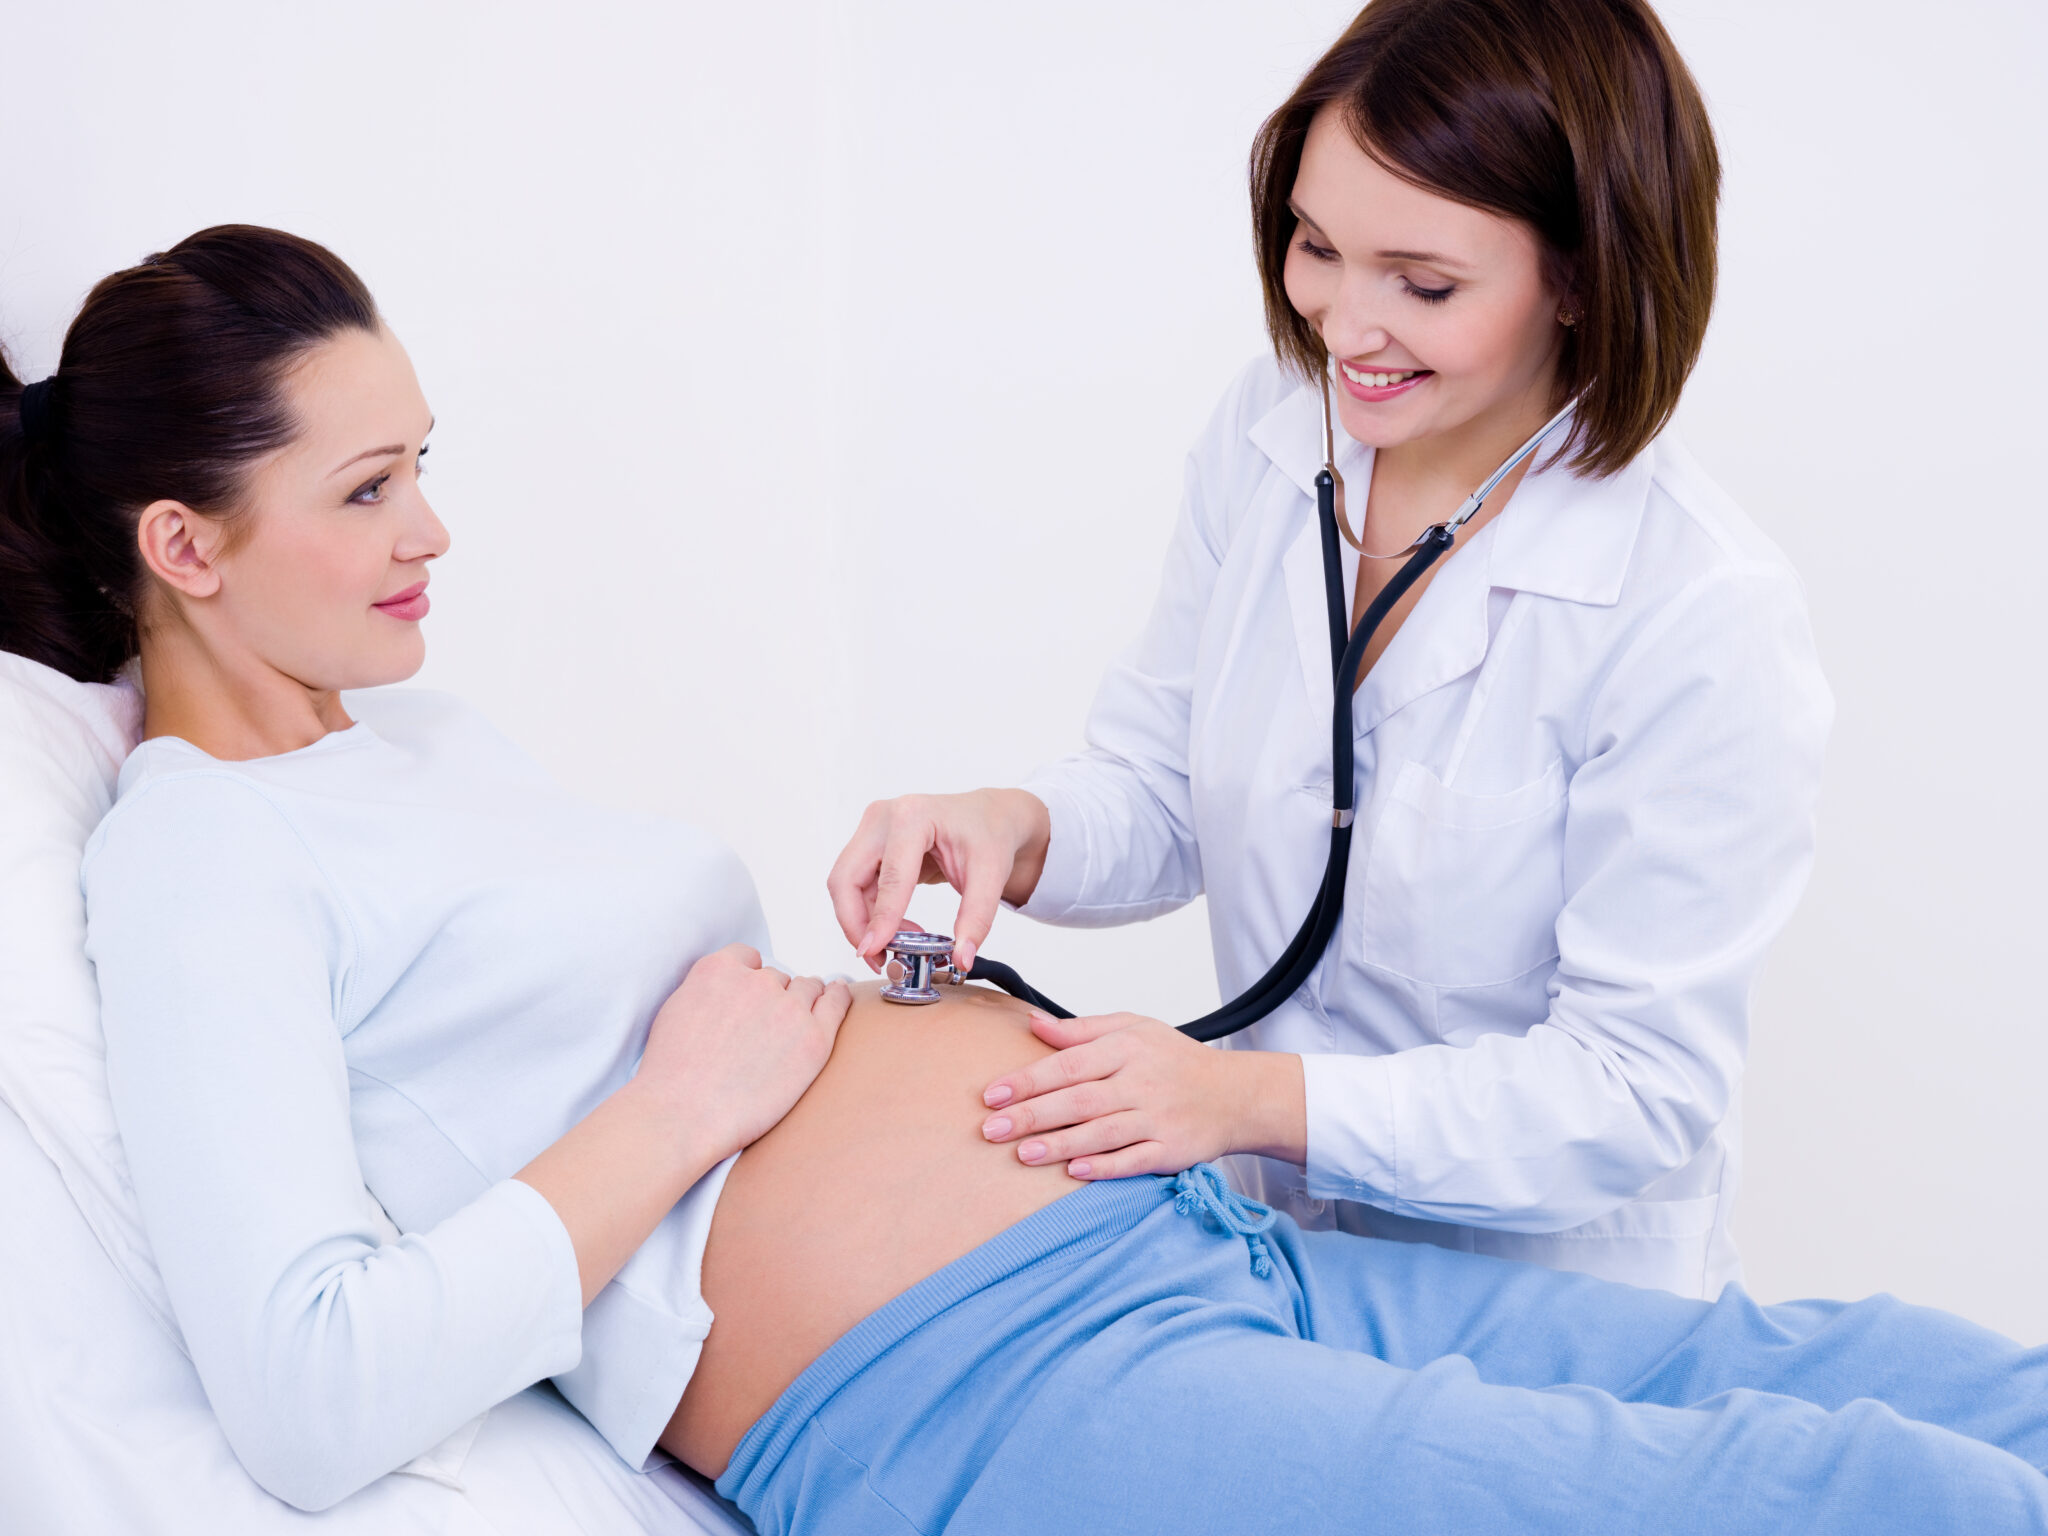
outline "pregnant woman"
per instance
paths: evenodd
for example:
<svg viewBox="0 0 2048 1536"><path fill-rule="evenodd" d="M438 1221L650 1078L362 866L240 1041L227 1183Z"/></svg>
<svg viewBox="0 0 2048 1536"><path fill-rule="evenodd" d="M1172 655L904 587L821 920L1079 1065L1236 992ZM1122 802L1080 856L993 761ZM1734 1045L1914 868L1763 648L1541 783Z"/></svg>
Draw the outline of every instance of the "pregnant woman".
<svg viewBox="0 0 2048 1536"><path fill-rule="evenodd" d="M419 486L430 415L404 352L349 269L316 245L268 230L208 230L93 290L52 378L24 387L0 368L0 645L93 681L141 656L146 729L83 868L114 1100L147 1230L193 1360L235 1451L265 1488L307 1510L326 1507L550 1376L632 1464L666 1449L709 1476L765 1531L831 1533L1121 1531L2048 1531L2048 1361L1958 1320L1887 1301L1757 1307L1734 1286L1712 1304L1510 1261L1299 1227L1229 1189L1212 1168L1081 1184L981 1138L979 1091L991 1074L1043 1051L1020 1004L978 993L914 1011L761 966L762 921L744 870L697 833L574 803L474 714L434 695L373 696L352 720L340 690L402 679L420 665L428 565L448 543Z"/></svg>

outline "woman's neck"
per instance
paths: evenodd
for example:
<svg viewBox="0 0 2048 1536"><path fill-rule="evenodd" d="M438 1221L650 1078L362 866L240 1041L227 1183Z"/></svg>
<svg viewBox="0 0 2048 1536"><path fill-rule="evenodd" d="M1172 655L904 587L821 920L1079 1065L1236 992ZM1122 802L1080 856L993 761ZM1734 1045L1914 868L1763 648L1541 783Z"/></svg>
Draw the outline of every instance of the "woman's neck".
<svg viewBox="0 0 2048 1536"><path fill-rule="evenodd" d="M295 751L352 725L336 690L311 688L250 656L224 657L179 618L147 627L140 655L145 703L142 739L173 735L224 761L245 761Z"/></svg>

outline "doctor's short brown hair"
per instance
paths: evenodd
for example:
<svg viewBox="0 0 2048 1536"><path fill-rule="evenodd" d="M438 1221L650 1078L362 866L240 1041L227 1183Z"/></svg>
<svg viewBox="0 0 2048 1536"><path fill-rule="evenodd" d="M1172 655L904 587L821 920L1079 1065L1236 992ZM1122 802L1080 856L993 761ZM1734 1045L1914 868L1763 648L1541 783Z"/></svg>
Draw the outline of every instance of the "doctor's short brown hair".
<svg viewBox="0 0 2048 1536"><path fill-rule="evenodd" d="M1323 340L1288 300L1282 275L1297 222L1288 205L1311 121L1326 104L1338 110L1361 148L1395 174L1449 199L1523 222L1533 230L1574 324L1565 331L1556 404L1580 396L1572 434L1560 453L1580 472L1605 476L1626 466L1669 420L1701 348L1714 296L1719 162L1708 118L1695 82L1647 0L1372 0L1255 137L1250 170L1255 238L1269 332L1279 358L1312 379L1326 366Z"/></svg>

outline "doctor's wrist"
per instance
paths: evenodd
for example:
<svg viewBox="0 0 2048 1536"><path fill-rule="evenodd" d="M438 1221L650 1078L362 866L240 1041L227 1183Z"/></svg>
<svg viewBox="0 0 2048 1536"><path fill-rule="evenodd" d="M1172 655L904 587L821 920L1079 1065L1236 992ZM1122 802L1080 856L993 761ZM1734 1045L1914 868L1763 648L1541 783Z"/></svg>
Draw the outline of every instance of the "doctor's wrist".
<svg viewBox="0 0 2048 1536"><path fill-rule="evenodd" d="M1022 906L1029 901L1042 875L1049 850L1051 830L1049 808L1035 795L1020 788L987 791L998 801L1013 841L1013 861L1001 898L1013 906Z"/></svg>
<svg viewBox="0 0 2048 1536"><path fill-rule="evenodd" d="M1231 1151L1260 1155L1304 1166L1306 1161L1306 1102L1304 1072L1299 1054L1255 1051L1225 1051L1217 1053L1219 1063L1226 1063L1237 1108L1229 1139Z"/></svg>

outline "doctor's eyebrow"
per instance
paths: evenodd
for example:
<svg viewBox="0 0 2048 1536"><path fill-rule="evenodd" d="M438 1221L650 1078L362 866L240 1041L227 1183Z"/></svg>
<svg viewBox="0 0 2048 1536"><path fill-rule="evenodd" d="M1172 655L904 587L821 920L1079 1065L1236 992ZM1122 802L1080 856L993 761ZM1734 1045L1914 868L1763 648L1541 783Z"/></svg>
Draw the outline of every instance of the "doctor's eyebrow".
<svg viewBox="0 0 2048 1536"><path fill-rule="evenodd" d="M1321 226L1296 203L1293 198L1289 197L1286 202L1286 206L1295 216L1302 223L1319 235L1324 234Z"/></svg>
<svg viewBox="0 0 2048 1536"><path fill-rule="evenodd" d="M1468 264L1441 253L1392 249L1375 251L1376 259L1394 261L1412 261L1460 271L1468 270ZM1327 242L1328 237L1319 225L1290 196L1285 206L1307 227Z"/></svg>
<svg viewBox="0 0 2048 1536"><path fill-rule="evenodd" d="M355 455L330 472L330 478L341 473L362 460L399 454L406 451L406 445L402 443L371 448ZM431 419L426 435L430 436L436 423Z"/></svg>

